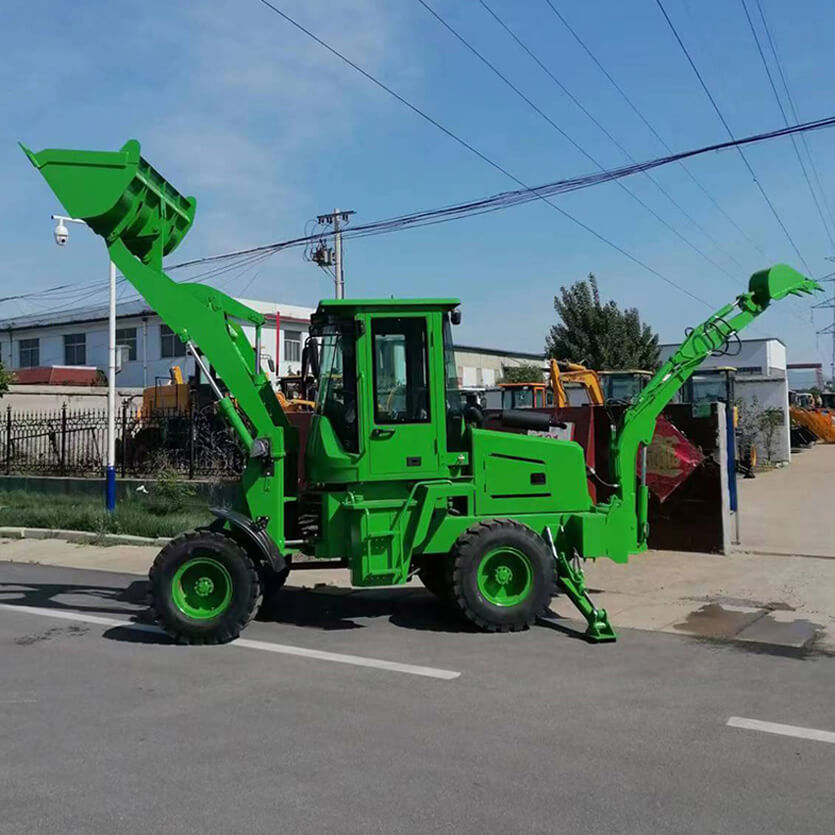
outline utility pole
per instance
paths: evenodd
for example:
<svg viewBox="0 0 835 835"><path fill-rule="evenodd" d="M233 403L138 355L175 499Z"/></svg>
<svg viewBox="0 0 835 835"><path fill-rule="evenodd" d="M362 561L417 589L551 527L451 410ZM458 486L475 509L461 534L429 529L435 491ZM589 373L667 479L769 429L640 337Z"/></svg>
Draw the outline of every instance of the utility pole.
<svg viewBox="0 0 835 835"><path fill-rule="evenodd" d="M336 281L336 299L344 299L344 275L342 261L342 244L341 233L339 225L340 216L337 209L333 215L334 241L334 261Z"/></svg>
<svg viewBox="0 0 835 835"><path fill-rule="evenodd" d="M334 244L332 250L322 241L313 254L311 259L321 267L326 268L334 265L335 298L340 299L344 298L344 272L342 246L342 230L339 222L347 223L355 211L351 210L345 211L335 209L332 213L328 213L317 216L318 224L333 226Z"/></svg>
<svg viewBox="0 0 835 835"><path fill-rule="evenodd" d="M816 309L832 309L832 321L828 326L816 332L819 335L831 335L832 344L831 349L830 379L831 385L835 385L835 294L833 297L817 304L813 306ZM831 283L835 282L835 273L831 273L819 279L819 281ZM826 259L830 261L835 261L835 255Z"/></svg>

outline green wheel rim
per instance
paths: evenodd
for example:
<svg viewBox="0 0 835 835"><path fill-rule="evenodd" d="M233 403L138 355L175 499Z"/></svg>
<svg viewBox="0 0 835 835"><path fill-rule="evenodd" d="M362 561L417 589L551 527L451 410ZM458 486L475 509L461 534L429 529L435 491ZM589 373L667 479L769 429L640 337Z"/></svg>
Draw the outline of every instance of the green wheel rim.
<svg viewBox="0 0 835 835"><path fill-rule="evenodd" d="M216 560L208 557L191 558L181 565L172 580L171 588L173 601L178 610L188 617L200 620L211 619L223 613L229 606L232 598L233 588L232 579L226 567Z"/></svg>
<svg viewBox="0 0 835 835"><path fill-rule="evenodd" d="M478 568L477 583L479 591L488 602L499 607L513 607L528 598L533 588L533 570L530 560L526 554L519 550L511 547L501 547L489 551L481 560Z"/></svg>

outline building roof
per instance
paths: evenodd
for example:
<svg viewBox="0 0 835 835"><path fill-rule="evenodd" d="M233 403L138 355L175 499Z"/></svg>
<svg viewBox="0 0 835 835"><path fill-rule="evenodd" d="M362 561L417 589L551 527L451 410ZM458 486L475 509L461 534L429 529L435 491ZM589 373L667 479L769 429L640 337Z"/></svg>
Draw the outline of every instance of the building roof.
<svg viewBox="0 0 835 835"><path fill-rule="evenodd" d="M51 366L19 369L14 371L14 382L21 385L60 385L93 386L100 380L100 372L93 367Z"/></svg>
<svg viewBox="0 0 835 835"><path fill-rule="evenodd" d="M26 330L35 328L60 326L71 323L80 323L106 320L108 316L108 305L95 305L68 309L53 312L49 311L0 320L0 331L19 330ZM281 319L303 322L308 322L315 309L312 308L254 299L235 299L260 313L273 317L278 313ZM117 319L159 315L142 299L133 299L123 302L117 302Z"/></svg>
<svg viewBox="0 0 835 835"><path fill-rule="evenodd" d="M517 358L529 359L534 361L545 362L545 358L544 353L534 353L475 346L462 345L456 342L454 345L455 351L496 356L503 356Z"/></svg>
<svg viewBox="0 0 835 835"><path fill-rule="evenodd" d="M319 308L327 309L344 307L349 308L384 307L428 307L450 309L460 305L460 300L455 298L365 298L357 299L351 298L349 299L324 299L319 302Z"/></svg>

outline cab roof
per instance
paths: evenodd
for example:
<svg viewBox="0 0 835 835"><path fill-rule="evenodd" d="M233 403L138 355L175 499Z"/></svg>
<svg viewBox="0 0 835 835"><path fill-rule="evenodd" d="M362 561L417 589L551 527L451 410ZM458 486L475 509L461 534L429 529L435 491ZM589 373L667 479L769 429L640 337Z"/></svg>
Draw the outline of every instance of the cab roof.
<svg viewBox="0 0 835 835"><path fill-rule="evenodd" d="M336 309L361 309L392 308L392 309L421 307L435 310L439 309L446 310L452 309L460 305L460 300L455 298L428 299L414 298L378 298L376 299L324 299L319 302L318 309L324 311Z"/></svg>
<svg viewBox="0 0 835 835"><path fill-rule="evenodd" d="M456 298L436 299L416 299L389 298L385 299L322 299L311 318L311 329L317 330L333 319L343 319L361 313L371 313L378 312L387 314L448 311L457 307L461 302Z"/></svg>

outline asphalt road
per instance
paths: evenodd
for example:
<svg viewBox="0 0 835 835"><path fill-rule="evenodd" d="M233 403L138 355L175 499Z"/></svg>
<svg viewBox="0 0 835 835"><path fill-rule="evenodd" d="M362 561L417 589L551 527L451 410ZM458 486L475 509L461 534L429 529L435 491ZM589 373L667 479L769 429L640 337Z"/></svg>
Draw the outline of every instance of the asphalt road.
<svg viewBox="0 0 835 835"><path fill-rule="evenodd" d="M264 833L421 833L789 833L832 833L834 816L835 744L726 726L732 715L835 732L835 657L778 657L664 634L625 631L618 644L593 646L545 625L519 635L483 635L465 630L422 591L344 593L283 591L277 610L245 631L248 640L460 672L456 678L441 678L288 654L257 645L191 649L168 644L162 635L107 624L142 616L144 588L135 576L0 562L0 833ZM55 615L7 608L11 604L50 610Z"/></svg>

